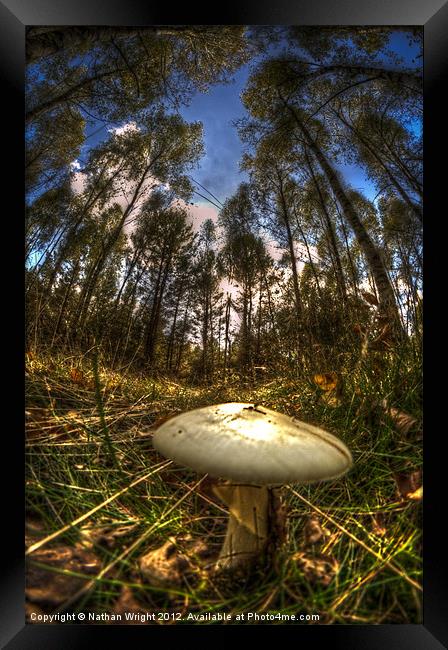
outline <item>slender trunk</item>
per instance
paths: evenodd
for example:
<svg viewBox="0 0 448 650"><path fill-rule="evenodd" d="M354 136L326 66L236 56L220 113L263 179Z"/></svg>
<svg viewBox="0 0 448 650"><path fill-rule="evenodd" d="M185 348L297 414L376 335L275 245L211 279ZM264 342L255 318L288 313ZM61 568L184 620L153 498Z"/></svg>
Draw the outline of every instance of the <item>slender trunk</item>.
<svg viewBox="0 0 448 650"><path fill-rule="evenodd" d="M357 273L353 259L351 254L347 231L343 216L341 214L339 206L335 198L334 200L335 206L339 219L344 239L349 266L352 278L352 284L353 290L356 296L358 296L358 283L359 279Z"/></svg>
<svg viewBox="0 0 448 650"><path fill-rule="evenodd" d="M262 277L260 280L259 292L258 313L257 333L256 346L256 363L259 363L261 356L261 335L262 313L262 297L263 299L262 292L263 288Z"/></svg>
<svg viewBox="0 0 448 650"><path fill-rule="evenodd" d="M374 147L371 146L367 139L360 134L359 130L354 127L339 113L333 110L334 113L349 130L351 130L361 143L369 152L377 162L385 173L392 184L405 202L420 222L423 222L423 216L421 208L414 203L389 168L378 154Z"/></svg>
<svg viewBox="0 0 448 650"><path fill-rule="evenodd" d="M182 296L184 284L183 278L180 283L176 299L175 308L174 312L172 325L169 338L167 347L166 360L166 369L171 370L172 368L174 345L176 331L178 314L180 303Z"/></svg>
<svg viewBox="0 0 448 650"><path fill-rule="evenodd" d="M213 380L214 368L215 362L214 339L214 327L213 320L214 316L212 291L210 287L209 300L209 317L210 345L209 347L210 351L209 358L210 356L209 367L209 381L212 382Z"/></svg>
<svg viewBox="0 0 448 650"><path fill-rule="evenodd" d="M191 298L191 293L189 293L186 306L185 308L183 321L180 340L178 353L177 358L175 371L178 376L180 370L182 359L185 343L185 339L187 331L188 325L188 315L190 306Z"/></svg>
<svg viewBox="0 0 448 650"><path fill-rule="evenodd" d="M202 354L201 371L202 377L205 381L208 377L207 367L208 347L208 334L209 312L209 296L208 287L206 286L203 299L204 301L204 310L202 326Z"/></svg>
<svg viewBox="0 0 448 650"><path fill-rule="evenodd" d="M61 266L74 239L78 232L81 225L89 211L91 211L99 200L105 193L112 184L121 171L122 165L108 178L104 186L95 192L96 188L92 188L74 223L66 225L56 244L60 241L62 235L66 233L65 240L58 253L54 268L47 283L47 292L50 292ZM100 173L98 180L100 183L109 166L105 164Z"/></svg>
<svg viewBox="0 0 448 650"><path fill-rule="evenodd" d="M402 85L418 94L423 94L423 83L419 76L409 73L370 66L356 65L331 64L327 65L321 65L305 76L305 78L314 78L336 72L345 72L352 76L362 75L375 78L379 78L397 84Z"/></svg>
<svg viewBox="0 0 448 650"><path fill-rule="evenodd" d="M248 319L247 336L248 334L247 343L248 357L250 367L252 364L252 346L251 342L252 336L252 323L253 301L253 296L252 285L249 280L248 289L248 298L249 296L248 305Z"/></svg>
<svg viewBox="0 0 448 650"><path fill-rule="evenodd" d="M295 205L294 206L294 211L296 219L296 225L299 231L306 248L309 262L316 284L317 292L321 300L323 300L322 290L320 286L319 279L314 262L313 261L311 253L307 239L303 230L301 226L299 217L297 213Z"/></svg>
<svg viewBox="0 0 448 650"><path fill-rule="evenodd" d="M135 279L131 294L124 307L124 310L127 315L124 319L124 324L121 325L117 338L117 348L121 345L122 350L120 356L120 365L122 364L127 347L128 338L132 321L132 317L135 306L135 300L138 287L139 287L140 281L146 269L146 265L145 265ZM125 343L123 346L122 341L126 331L126 336Z"/></svg>
<svg viewBox="0 0 448 650"><path fill-rule="evenodd" d="M389 315L399 325L400 319L393 288L390 281L380 253L370 237L364 225L358 215L337 174L303 122L299 117L296 111L283 99L285 106L292 115L304 138L308 147L313 153L327 178L330 186L342 209L345 218L354 232L359 245L366 258L377 288L381 310Z"/></svg>
<svg viewBox="0 0 448 650"><path fill-rule="evenodd" d="M322 193L319 182L315 174L314 169L307 150L305 148L305 154L309 170L315 187L318 193L321 212L324 217L327 235L329 240L332 260L338 282L338 286L343 304L345 304L347 299L347 293L346 286L337 244L335 230L328 211L327 206Z"/></svg>
<svg viewBox="0 0 448 650"><path fill-rule="evenodd" d="M282 217L286 230L291 262L291 267L296 308L297 318L299 318L302 310L302 304L299 285L297 269L297 260L294 248L294 241L291 230L289 212L287 205L283 187L283 179L281 179L279 174L279 191L282 209Z"/></svg>
<svg viewBox="0 0 448 650"><path fill-rule="evenodd" d="M145 168L135 189L132 197L127 207L123 212L119 222L112 232L102 248L99 256L94 264L89 278L80 298L79 305L79 309L75 317L73 327L74 331L78 325L82 329L86 319L89 305L100 275L113 248L118 240L124 226L127 218L133 209L140 195L141 190L144 183L155 160L151 160Z"/></svg>
<svg viewBox="0 0 448 650"><path fill-rule="evenodd" d="M64 296L63 302L60 309L56 325L54 331L52 340L52 344L53 344L59 332L59 329L62 322L65 311L68 301L69 296L76 278L78 274L80 265L80 259L79 257L74 266L71 277Z"/></svg>
<svg viewBox="0 0 448 650"><path fill-rule="evenodd" d="M227 296L225 315L225 331L224 354L224 373L226 373L229 364L230 350L230 340L229 336L230 322L231 304L232 302L230 293L228 293Z"/></svg>
<svg viewBox="0 0 448 650"><path fill-rule="evenodd" d="M122 294L127 283L134 269L140 260L141 256L141 250L136 250L131 261L123 279L122 283L116 297L115 302L115 307L117 308L120 302Z"/></svg>
<svg viewBox="0 0 448 650"><path fill-rule="evenodd" d="M147 34L150 30L157 35L166 35L170 36L185 33L193 37L198 36L197 31L189 25L154 26L146 25L142 28L122 26L53 26L49 27L43 26L35 26L27 28L26 51L26 63L32 63L43 57L54 55L63 50L73 48L76 52L80 49L90 48L101 42L108 44L115 38L126 37L133 37Z"/></svg>
<svg viewBox="0 0 448 650"><path fill-rule="evenodd" d="M161 307L164 296L166 284L171 265L171 258L172 254L170 250L166 258L162 257L156 284L151 312L146 333L146 339L145 348L147 364L152 369L154 365L161 311Z"/></svg>

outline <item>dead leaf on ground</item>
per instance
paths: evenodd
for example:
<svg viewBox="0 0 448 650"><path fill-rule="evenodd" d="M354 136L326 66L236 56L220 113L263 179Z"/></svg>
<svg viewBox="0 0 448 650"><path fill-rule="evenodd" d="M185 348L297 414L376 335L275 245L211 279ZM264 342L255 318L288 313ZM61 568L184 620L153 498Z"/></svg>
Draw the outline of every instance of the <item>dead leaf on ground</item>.
<svg viewBox="0 0 448 650"><path fill-rule="evenodd" d="M120 526L109 526L95 527L87 525L81 528L80 532L82 536L80 544L85 548L90 548L97 544L103 544L111 549L116 546L118 540L125 537L134 531L138 527L138 523L133 524Z"/></svg>
<svg viewBox="0 0 448 650"><path fill-rule="evenodd" d="M316 384L323 392L321 395L321 400L331 407L341 406L342 383L340 375L336 372L326 372L328 373L314 374L313 379Z"/></svg>
<svg viewBox="0 0 448 650"><path fill-rule="evenodd" d="M418 470L409 474L399 473L394 474L394 477L396 484L399 497L403 499L419 500L423 497L422 482L422 472Z"/></svg>
<svg viewBox="0 0 448 650"><path fill-rule="evenodd" d="M376 296L373 293L365 291L361 291L360 293L366 302L373 306L378 306L378 300Z"/></svg>
<svg viewBox="0 0 448 650"><path fill-rule="evenodd" d="M38 550L29 559L27 568L25 593L28 600L43 606L56 606L62 604L77 592L92 576L97 574L101 568L101 563L98 557L90 551L66 546L55 546L51 548ZM80 577L64 574L59 571L67 571L86 575L85 579ZM47 565L48 569L36 565L35 563Z"/></svg>
<svg viewBox="0 0 448 650"><path fill-rule="evenodd" d="M186 576L190 579L195 575L199 576L203 572L207 560L215 553L203 539L194 539L190 534L176 538L171 537L160 547L141 557L139 564L144 581L157 586L178 586Z"/></svg>
<svg viewBox="0 0 448 650"><path fill-rule="evenodd" d="M339 378L337 372L326 372L328 373L316 374L313 377L314 382L324 391L331 391L335 390L339 383Z"/></svg>
<svg viewBox="0 0 448 650"><path fill-rule="evenodd" d="M70 372L70 378L72 382L78 385L83 385L85 382L85 377L82 371L77 368L72 368Z"/></svg>
<svg viewBox="0 0 448 650"><path fill-rule="evenodd" d="M409 493L406 495L408 499L416 501L419 501L423 499L423 485L418 488L413 492Z"/></svg>
<svg viewBox="0 0 448 650"><path fill-rule="evenodd" d="M25 522L25 544L26 548L36 542L40 539L45 537L47 533L46 526L42 520L33 515L28 515Z"/></svg>
<svg viewBox="0 0 448 650"><path fill-rule="evenodd" d="M342 402L338 395L337 395L332 392L328 392L321 395L321 400L327 404L327 405L332 407L336 407L341 406Z"/></svg>
<svg viewBox="0 0 448 650"><path fill-rule="evenodd" d="M372 515L372 532L379 537L383 537L387 531L385 523L385 518L384 513L379 512Z"/></svg>
<svg viewBox="0 0 448 650"><path fill-rule="evenodd" d="M124 585L120 594L113 607L113 612L122 616L122 620L116 624L147 624L138 618L134 620L127 620L125 615L130 613L137 614L146 614L148 611L136 598L132 589L128 586Z"/></svg>
<svg viewBox="0 0 448 650"><path fill-rule="evenodd" d="M385 413L390 419L394 425L397 432L403 435L407 435L410 431L417 423L417 419L405 412L393 407L389 407L385 399L382 402L382 407Z"/></svg>
<svg viewBox="0 0 448 650"><path fill-rule="evenodd" d="M306 579L310 582L320 584L324 586L328 586L338 572L339 568L339 564L335 558L329 555L321 554L314 554L302 552L298 552L292 556L292 560L298 563L303 572Z"/></svg>
<svg viewBox="0 0 448 650"><path fill-rule="evenodd" d="M326 538L330 536L330 531L322 526L319 519L316 515L312 515L308 517L305 523L304 528L305 545L310 545L325 541Z"/></svg>
<svg viewBox="0 0 448 650"><path fill-rule="evenodd" d="M189 559L183 554L178 551L175 538L169 538L168 541L159 548L151 551L140 558L139 564L141 573L146 581L155 586L162 586L166 587L173 586L178 586L182 583L183 575L191 566Z"/></svg>

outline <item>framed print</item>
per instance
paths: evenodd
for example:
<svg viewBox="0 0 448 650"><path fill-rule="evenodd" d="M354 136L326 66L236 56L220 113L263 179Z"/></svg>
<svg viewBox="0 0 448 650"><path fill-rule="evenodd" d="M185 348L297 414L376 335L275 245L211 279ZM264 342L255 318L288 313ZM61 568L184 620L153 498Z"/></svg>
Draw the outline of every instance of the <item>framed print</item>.
<svg viewBox="0 0 448 650"><path fill-rule="evenodd" d="M139 3L1 1L2 65L8 86L5 124L14 141L4 152L11 175L6 187L16 215L25 211L25 231L15 225L9 249L25 247L24 365L12 362L18 395L25 375L24 402L14 408L7 458L12 470L5 488L7 544L1 594L2 648L79 647L115 631L151 641L183 635L247 635L254 624L267 632L351 647L441 648L447 641L443 561L443 434L443 373L428 367L423 421L423 366L443 342L443 293L434 289L443 272L436 269L443 217L443 167L434 160L442 148L444 102L439 98L446 61L447 6L441 1L282 3L274 7L226 6L215 18L191 8L181 13ZM22 269L12 270L22 254L14 253L9 278L21 276ZM22 291L7 281L12 303ZM5 340L21 343L16 325Z"/></svg>

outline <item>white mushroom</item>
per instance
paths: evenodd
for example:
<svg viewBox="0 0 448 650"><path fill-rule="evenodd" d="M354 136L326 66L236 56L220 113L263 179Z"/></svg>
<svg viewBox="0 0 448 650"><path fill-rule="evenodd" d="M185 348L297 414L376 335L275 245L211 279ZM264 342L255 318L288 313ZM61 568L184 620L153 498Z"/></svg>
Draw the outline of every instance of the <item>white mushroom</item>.
<svg viewBox="0 0 448 650"><path fill-rule="evenodd" d="M233 568L254 558L264 549L269 536L269 500L271 487L292 483L308 483L335 478L345 473L353 463L350 451L340 439L319 428L264 407L248 403L225 403L193 410L174 417L165 422L154 434L153 446L163 455L182 465L217 478L228 479L229 483L215 486L213 491L228 506L230 514L226 536L218 561L218 568Z"/></svg>

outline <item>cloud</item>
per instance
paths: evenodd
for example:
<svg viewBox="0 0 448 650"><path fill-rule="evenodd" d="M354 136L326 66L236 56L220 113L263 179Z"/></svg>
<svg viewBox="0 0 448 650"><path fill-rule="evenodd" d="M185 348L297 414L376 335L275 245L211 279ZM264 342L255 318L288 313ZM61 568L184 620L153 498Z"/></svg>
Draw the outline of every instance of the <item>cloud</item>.
<svg viewBox="0 0 448 650"><path fill-rule="evenodd" d="M86 184L86 176L83 172L77 171L72 175L71 180L71 187L73 191L76 195L81 194L85 190ZM79 165L78 168L72 166L72 169L80 169Z"/></svg>
<svg viewBox="0 0 448 650"><path fill-rule="evenodd" d="M140 129L137 125L135 121L131 121L129 122L122 125L124 126L107 129L108 132L111 133L118 135L121 135L127 132L133 131L134 132L140 131Z"/></svg>
<svg viewBox="0 0 448 650"><path fill-rule="evenodd" d="M208 219L210 219L216 223L218 218L218 210L213 206L201 203L190 205L185 204L183 201L179 201L180 204L187 209L190 215L193 228L194 232L198 231L202 223Z"/></svg>

